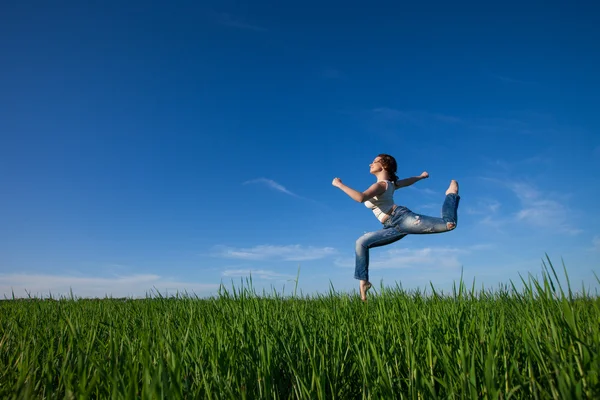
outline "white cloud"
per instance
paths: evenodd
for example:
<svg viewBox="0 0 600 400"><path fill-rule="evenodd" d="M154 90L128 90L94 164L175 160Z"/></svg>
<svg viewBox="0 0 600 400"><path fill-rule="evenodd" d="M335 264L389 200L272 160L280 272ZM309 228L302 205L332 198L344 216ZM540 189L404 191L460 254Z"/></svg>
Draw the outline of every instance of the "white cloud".
<svg viewBox="0 0 600 400"><path fill-rule="evenodd" d="M513 182L506 183L510 189L514 192L521 201L526 202L533 200L540 197L540 192L532 186L525 183Z"/></svg>
<svg viewBox="0 0 600 400"><path fill-rule="evenodd" d="M441 247L437 248L405 249L391 249L384 251L378 251L378 248L371 249L369 270L384 269L401 269L418 268L439 269L460 268L461 264L458 259L458 254L467 254L471 250L463 250L454 248ZM341 267L355 267L355 260L353 256L352 258L338 259L334 261L334 265Z"/></svg>
<svg viewBox="0 0 600 400"><path fill-rule="evenodd" d="M481 251L489 251L497 246L488 242L467 246L463 248L441 247L429 247L417 249L399 248L391 248L382 251L378 248L370 249L369 270L386 269L400 269L427 270L430 275L432 270L441 272L454 271L461 268L463 264L458 257ZM345 258L339 258L334 261L335 266L347 268L355 268L355 257L347 257Z"/></svg>
<svg viewBox="0 0 600 400"><path fill-rule="evenodd" d="M153 293L157 290L163 295L168 294L182 293L186 291L191 295L205 296L218 289L219 284L210 284L178 281L152 274L140 274L125 276L104 277L15 273L11 274L0 274L0 296L11 298L13 291L16 297L28 297L27 293L35 297L58 296L70 296L71 289L75 297L96 297L103 298L107 296L118 297L144 297Z"/></svg>
<svg viewBox="0 0 600 400"><path fill-rule="evenodd" d="M517 220L526 222L538 227L547 228L559 232L571 234L576 234L582 231L575 227L572 221L573 212L565 205L556 200L556 197L548 193L543 193L531 185L524 183L516 183L510 182L506 185L514 192L521 202L521 208L516 215Z"/></svg>
<svg viewBox="0 0 600 400"><path fill-rule="evenodd" d="M493 243L484 243L480 244L475 244L467 247L468 252L476 251L480 251L493 249L497 247L497 245Z"/></svg>
<svg viewBox="0 0 600 400"><path fill-rule="evenodd" d="M463 250L448 248L425 248L416 250L404 249L390 249L385 254L380 257L376 257L371 264L371 269L420 268L426 267L433 268L459 268L461 265L457 257L459 253L464 252Z"/></svg>
<svg viewBox="0 0 600 400"><path fill-rule="evenodd" d="M492 220L489 215L479 222L497 226L516 223L514 222L527 223L532 227L543 228L550 232L563 233L574 235L582 232L582 230L576 227L574 221L577 214L561 201L571 196L564 193L558 194L551 192L541 190L528 183L511 180L503 180L492 178L480 178L505 187L514 193L520 202L519 206L512 215L504 218L496 216ZM480 211L476 208L469 208L466 212L474 214ZM508 215L505 210L504 215Z"/></svg>
<svg viewBox="0 0 600 400"><path fill-rule="evenodd" d="M222 276L227 277L250 277L269 280L294 280L297 275L283 274L268 270L236 269L234 270L226 270L222 272Z"/></svg>
<svg viewBox="0 0 600 400"><path fill-rule="evenodd" d="M265 178L257 178L259 179L255 179L247 181L243 183L244 185L249 184L262 184L266 185L271 188L280 192L296 197L301 198L298 195L290 191L282 185L273 180Z"/></svg>
<svg viewBox="0 0 600 400"><path fill-rule="evenodd" d="M319 247L296 245L286 245L282 246L268 245L260 245L250 248L239 248L224 246L216 246L213 253L213 256L228 258L232 258L250 260L270 260L299 261L314 260L324 258L338 253L334 248L328 247Z"/></svg>
<svg viewBox="0 0 600 400"><path fill-rule="evenodd" d="M501 206L500 202L494 199L479 199L473 207L468 207L464 210L467 214L476 215L486 215L495 214L499 210Z"/></svg>

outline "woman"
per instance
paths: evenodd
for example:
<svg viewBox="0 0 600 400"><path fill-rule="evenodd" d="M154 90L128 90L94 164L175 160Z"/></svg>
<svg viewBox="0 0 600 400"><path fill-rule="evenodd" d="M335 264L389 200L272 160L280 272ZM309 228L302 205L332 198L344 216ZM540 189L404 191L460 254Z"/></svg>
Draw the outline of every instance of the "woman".
<svg viewBox="0 0 600 400"><path fill-rule="evenodd" d="M406 207L394 205L393 197L394 191L400 188L410 186L418 181L429 177L428 173L424 172L419 176L404 179L400 179L396 176L397 164L395 158L387 154L379 154L370 165L370 173L376 176L377 181L362 193L347 186L337 177L333 179L332 185L339 188L355 201L360 202L373 211L375 215L383 225L383 229L367 233L358 239L356 243L356 257L355 278L360 280L360 295L362 300L366 302L366 293L371 287L368 274L369 256L369 249L389 244L399 240L408 234L423 234L447 232L456 228L457 222L457 210L460 198L458 194L458 181L452 180L446 192L446 196L442 209L442 217L438 218L414 213Z"/></svg>

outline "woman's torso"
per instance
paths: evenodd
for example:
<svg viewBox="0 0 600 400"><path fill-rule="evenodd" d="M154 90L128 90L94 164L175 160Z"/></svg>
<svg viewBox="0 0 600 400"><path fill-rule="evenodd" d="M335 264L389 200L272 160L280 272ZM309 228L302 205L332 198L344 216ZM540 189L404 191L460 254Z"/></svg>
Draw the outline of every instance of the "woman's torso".
<svg viewBox="0 0 600 400"><path fill-rule="evenodd" d="M365 206L373 211L378 220L383 223L387 219L394 208L394 199L393 199L395 188L394 183L390 181L384 181L386 184L386 190L380 195L372 198L364 202Z"/></svg>

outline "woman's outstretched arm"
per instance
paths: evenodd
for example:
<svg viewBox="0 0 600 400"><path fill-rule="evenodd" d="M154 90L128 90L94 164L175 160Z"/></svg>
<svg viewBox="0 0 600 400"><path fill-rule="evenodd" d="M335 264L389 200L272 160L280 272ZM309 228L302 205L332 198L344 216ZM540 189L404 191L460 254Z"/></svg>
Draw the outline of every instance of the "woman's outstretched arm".
<svg viewBox="0 0 600 400"><path fill-rule="evenodd" d="M428 178L429 176L428 172L423 172L421 175L413 177L402 179L397 180L394 184L396 189L409 186L415 183L420 180Z"/></svg>
<svg viewBox="0 0 600 400"><path fill-rule="evenodd" d="M362 193L343 184L340 178L334 178L332 182L333 186L337 187L343 191L350 197L354 200L358 202L363 203L367 200L384 193L386 189L386 183L382 181L375 183Z"/></svg>

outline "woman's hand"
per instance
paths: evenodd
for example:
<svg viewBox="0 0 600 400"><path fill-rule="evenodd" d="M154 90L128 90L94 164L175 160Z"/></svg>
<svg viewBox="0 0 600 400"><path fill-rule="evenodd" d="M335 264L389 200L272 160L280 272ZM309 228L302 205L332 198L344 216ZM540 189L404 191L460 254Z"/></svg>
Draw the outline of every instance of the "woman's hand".
<svg viewBox="0 0 600 400"><path fill-rule="evenodd" d="M418 176L414 176L409 178L401 179L397 180L394 184L396 189L409 186L423 179L425 179L429 177L429 173L425 171Z"/></svg>
<svg viewBox="0 0 600 400"><path fill-rule="evenodd" d="M336 177L336 178L333 179L332 184L335 187L340 187L341 183L342 185L342 181L341 179Z"/></svg>

